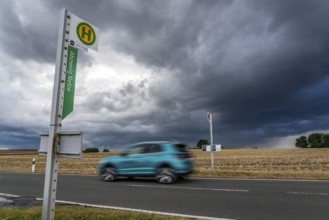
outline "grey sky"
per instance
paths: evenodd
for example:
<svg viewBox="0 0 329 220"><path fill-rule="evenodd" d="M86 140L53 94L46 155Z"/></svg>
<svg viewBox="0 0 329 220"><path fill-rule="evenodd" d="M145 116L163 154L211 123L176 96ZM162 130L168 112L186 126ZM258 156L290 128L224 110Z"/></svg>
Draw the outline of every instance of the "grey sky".
<svg viewBox="0 0 329 220"><path fill-rule="evenodd" d="M100 28L99 52L79 52L74 112L63 121L63 130L82 130L84 134L84 146L108 146L117 147L140 141L176 139L194 146L199 139L209 139L209 126L206 116L208 111L213 113L214 127L214 141L228 147L292 147L297 136L316 131L326 132L329 128L328 120L329 100L329 26L327 20L329 9L329 1L266 1L262 0L254 1L173 1L31 1L18 1L0 0L0 84L1 88L0 135L0 147L37 147L39 143L39 133L48 130L55 63L59 16L59 11L65 7L78 16Z"/></svg>

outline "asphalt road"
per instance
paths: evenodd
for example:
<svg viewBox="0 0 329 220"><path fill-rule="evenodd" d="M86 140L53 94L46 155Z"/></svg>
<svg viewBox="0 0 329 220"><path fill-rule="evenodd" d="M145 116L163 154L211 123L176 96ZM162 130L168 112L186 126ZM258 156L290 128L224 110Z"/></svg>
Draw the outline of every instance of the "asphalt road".
<svg viewBox="0 0 329 220"><path fill-rule="evenodd" d="M170 185L157 184L153 179L121 179L111 183L102 182L95 176L71 175L60 175L58 179L57 199L82 203L121 207L173 213L233 219L249 220L267 219L292 220L296 219L323 220L329 220L329 181L305 181L283 180L255 180L221 179L186 179ZM44 174L0 173L0 193L30 196L42 198L43 194Z"/></svg>

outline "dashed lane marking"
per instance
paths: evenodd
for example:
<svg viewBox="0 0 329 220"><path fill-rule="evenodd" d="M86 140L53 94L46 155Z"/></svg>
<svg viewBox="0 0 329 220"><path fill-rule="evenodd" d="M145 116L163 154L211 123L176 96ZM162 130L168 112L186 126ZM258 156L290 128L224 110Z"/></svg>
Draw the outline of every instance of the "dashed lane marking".
<svg viewBox="0 0 329 220"><path fill-rule="evenodd" d="M237 189L228 189L216 188L212 188L194 187L185 187L167 186L160 186L146 185L142 185L132 184L127 186L138 187L153 188L157 188L174 189L192 190L215 191L219 191L232 192L242 192L246 193L250 191L249 190Z"/></svg>
<svg viewBox="0 0 329 220"><path fill-rule="evenodd" d="M296 195L305 195L320 196L329 196L329 195L328 193L324 193L318 192L317 193L313 192L287 192L287 194Z"/></svg>

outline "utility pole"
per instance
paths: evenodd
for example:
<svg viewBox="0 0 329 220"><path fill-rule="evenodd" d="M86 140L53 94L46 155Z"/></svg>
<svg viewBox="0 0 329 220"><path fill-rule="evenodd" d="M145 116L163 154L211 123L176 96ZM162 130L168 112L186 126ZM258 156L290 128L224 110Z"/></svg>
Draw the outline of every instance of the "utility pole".
<svg viewBox="0 0 329 220"><path fill-rule="evenodd" d="M211 159L212 175L213 177L214 175L214 160L213 145L213 137L212 122L212 114L208 112L207 114L210 127L210 143Z"/></svg>

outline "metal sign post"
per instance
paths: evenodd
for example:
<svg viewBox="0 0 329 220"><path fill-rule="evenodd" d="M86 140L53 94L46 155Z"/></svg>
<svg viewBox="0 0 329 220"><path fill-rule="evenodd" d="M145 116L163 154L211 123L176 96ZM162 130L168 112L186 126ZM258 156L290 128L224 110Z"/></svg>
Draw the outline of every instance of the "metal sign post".
<svg viewBox="0 0 329 220"><path fill-rule="evenodd" d="M88 50L88 48L98 50L98 29L79 18L64 8L60 13L60 19L58 36L56 62L54 82L50 122L48 139L41 138L40 145L40 149L42 153L47 155L46 169L44 191L42 214L42 220L52 220L54 219L57 184L59 157L81 158L82 138L80 133L76 134L67 134L61 133L62 120L73 111L75 81L75 77L78 49ZM72 143L77 144L78 150L71 151ZM43 146L46 141L47 149Z"/></svg>
<svg viewBox="0 0 329 220"><path fill-rule="evenodd" d="M210 145L213 146L213 138L212 123L212 114L208 112L207 115L210 126L210 143L211 141ZM211 162L212 172L212 176L214 176L214 155L212 147L211 148Z"/></svg>
<svg viewBox="0 0 329 220"><path fill-rule="evenodd" d="M55 207L56 193L58 170L58 156L56 153L59 149L59 136L58 134L61 130L62 116L64 83L65 75L63 71L65 63L63 62L65 57L67 56L68 40L67 42L69 32L68 13L67 9L62 9L61 12L58 37L57 49L56 62L54 82L51 113L49 132L49 136L47 156L46 171L45 178L44 193L42 215L43 220L54 220Z"/></svg>

